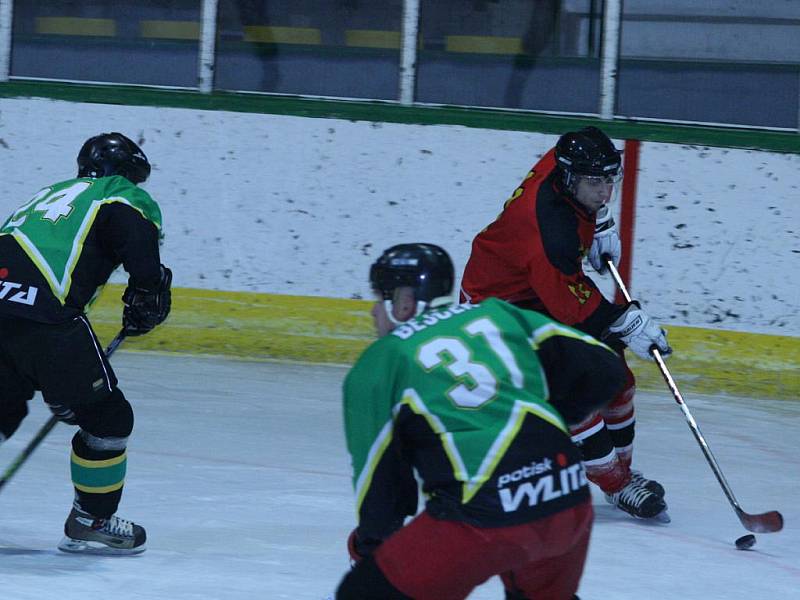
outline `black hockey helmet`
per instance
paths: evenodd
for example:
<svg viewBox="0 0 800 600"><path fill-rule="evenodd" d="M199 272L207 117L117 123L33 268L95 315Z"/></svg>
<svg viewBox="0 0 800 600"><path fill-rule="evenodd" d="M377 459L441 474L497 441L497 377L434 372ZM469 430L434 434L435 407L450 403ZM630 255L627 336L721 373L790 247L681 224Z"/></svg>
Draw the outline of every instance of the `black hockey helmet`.
<svg viewBox="0 0 800 600"><path fill-rule="evenodd" d="M139 146L123 134L116 132L99 134L88 139L81 148L77 158L78 166L78 177L90 177L95 178L114 175L121 175L135 184L143 183L150 176L151 168L147 158Z"/></svg>
<svg viewBox="0 0 800 600"><path fill-rule="evenodd" d="M578 131L566 133L559 138L555 148L555 156L559 167L564 175L564 182L567 187L571 185L575 176L603 177L613 181L618 181L622 173L621 153L605 133L595 127L588 127Z"/></svg>
<svg viewBox="0 0 800 600"><path fill-rule="evenodd" d="M396 245L385 250L371 267L370 274L371 287L386 300L391 300L395 289L399 287L411 287L414 291L417 303L424 303L425 307L434 306L452 302L455 274L453 263L446 251L437 245L426 243L411 243Z"/></svg>

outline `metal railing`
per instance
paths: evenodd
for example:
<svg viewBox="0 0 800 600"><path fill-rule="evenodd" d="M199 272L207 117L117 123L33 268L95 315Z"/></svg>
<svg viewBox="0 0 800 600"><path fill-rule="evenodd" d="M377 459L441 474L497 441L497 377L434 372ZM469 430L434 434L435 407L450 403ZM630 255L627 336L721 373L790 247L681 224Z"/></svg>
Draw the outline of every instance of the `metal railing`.
<svg viewBox="0 0 800 600"><path fill-rule="evenodd" d="M601 3L591 2L589 13L579 15L588 25L588 59L597 61L596 22L600 24L599 57L600 73L595 114L606 121L621 116L619 112L618 92L623 14L622 0L605 0L602 4L602 16L598 18L596 11ZM420 102L416 92L419 54L421 0L404 0L403 4L400 39L397 96L394 101L407 106ZM218 58L217 37L218 18L220 13L220 0L197 0L200 4L200 26L196 81L196 89L203 94L208 94L219 88L214 84ZM11 77L11 65L14 0L0 0L0 81L8 81ZM800 130L800 102L798 102L797 120L793 128ZM700 18L687 16L687 22ZM538 112L549 112L545 110L534 109ZM272 93L266 90L261 93ZM670 119L656 119L666 121Z"/></svg>

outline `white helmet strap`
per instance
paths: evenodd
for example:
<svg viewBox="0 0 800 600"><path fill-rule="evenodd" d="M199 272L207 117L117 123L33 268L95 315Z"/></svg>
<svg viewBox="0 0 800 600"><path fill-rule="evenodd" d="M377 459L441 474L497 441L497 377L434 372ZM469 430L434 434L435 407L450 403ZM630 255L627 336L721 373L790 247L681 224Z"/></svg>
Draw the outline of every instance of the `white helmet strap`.
<svg viewBox="0 0 800 600"><path fill-rule="evenodd" d="M388 318L396 327L406 322L411 319L420 315L424 312L429 309L451 304L454 302L452 296L443 296L434 299L428 303L419 299L416 303L416 309L414 314L405 321L401 321L395 318L393 314L393 304L392 300L386 299L383 302L384 307Z"/></svg>
<svg viewBox="0 0 800 600"><path fill-rule="evenodd" d="M428 306L428 303L421 301L417 301L416 310L414 314L405 321L401 321L395 318L393 314L393 304L392 300L387 299L383 301L383 303L388 318L396 327L415 317L421 314L425 311Z"/></svg>

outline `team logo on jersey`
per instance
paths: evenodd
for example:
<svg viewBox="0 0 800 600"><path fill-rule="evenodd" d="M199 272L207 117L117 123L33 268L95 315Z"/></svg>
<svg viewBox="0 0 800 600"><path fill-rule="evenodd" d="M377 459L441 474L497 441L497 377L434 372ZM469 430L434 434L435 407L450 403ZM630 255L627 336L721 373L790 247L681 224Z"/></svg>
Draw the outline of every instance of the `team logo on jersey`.
<svg viewBox="0 0 800 600"><path fill-rule="evenodd" d="M544 458L541 462L534 461L527 465L510 473L501 474L498 478L498 488L501 488L513 482L517 482L523 479L528 479L535 475L551 472L552 468L552 460L548 458Z"/></svg>
<svg viewBox="0 0 800 600"><path fill-rule="evenodd" d="M583 283L578 283L577 285L571 284L567 284L570 291L578 300L579 304L585 304L591 296L592 292L591 289L587 288Z"/></svg>
<svg viewBox="0 0 800 600"><path fill-rule="evenodd" d="M509 474L502 475L498 478L499 496L504 512L512 512L518 510L527 500L527 506L531 507L566 496L588 485L588 481L582 463L576 463L564 468L553 471L551 459L545 459L539 463L535 462ZM534 481L529 480L520 484L513 490L509 487L502 487L511 482L531 479L537 475L541 475Z"/></svg>
<svg viewBox="0 0 800 600"><path fill-rule="evenodd" d="M38 292L38 288L34 286L28 286L26 289L22 284L9 281L0 280L0 300L3 300L32 306L35 302Z"/></svg>

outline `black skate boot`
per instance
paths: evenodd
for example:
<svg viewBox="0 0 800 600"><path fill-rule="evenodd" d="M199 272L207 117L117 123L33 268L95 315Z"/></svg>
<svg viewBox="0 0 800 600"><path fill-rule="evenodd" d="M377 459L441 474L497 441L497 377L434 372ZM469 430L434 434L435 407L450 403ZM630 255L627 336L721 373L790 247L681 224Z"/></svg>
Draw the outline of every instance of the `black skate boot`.
<svg viewBox="0 0 800 600"><path fill-rule="evenodd" d="M146 534L144 528L114 515L107 519L96 518L88 514L73 508L64 525L65 536L57 546L61 551L73 553L108 554L116 555L135 554L145 551Z"/></svg>
<svg viewBox="0 0 800 600"><path fill-rule="evenodd" d="M631 482L634 482L644 487L656 495L663 499L665 496L665 491L662 485L655 480L645 478L640 471L631 469Z"/></svg>
<svg viewBox="0 0 800 600"><path fill-rule="evenodd" d="M606 500L636 518L647 519L655 518L666 510L667 506L662 497L659 496L645 487L637 483L632 479L629 483L616 493L610 494L606 494Z"/></svg>

